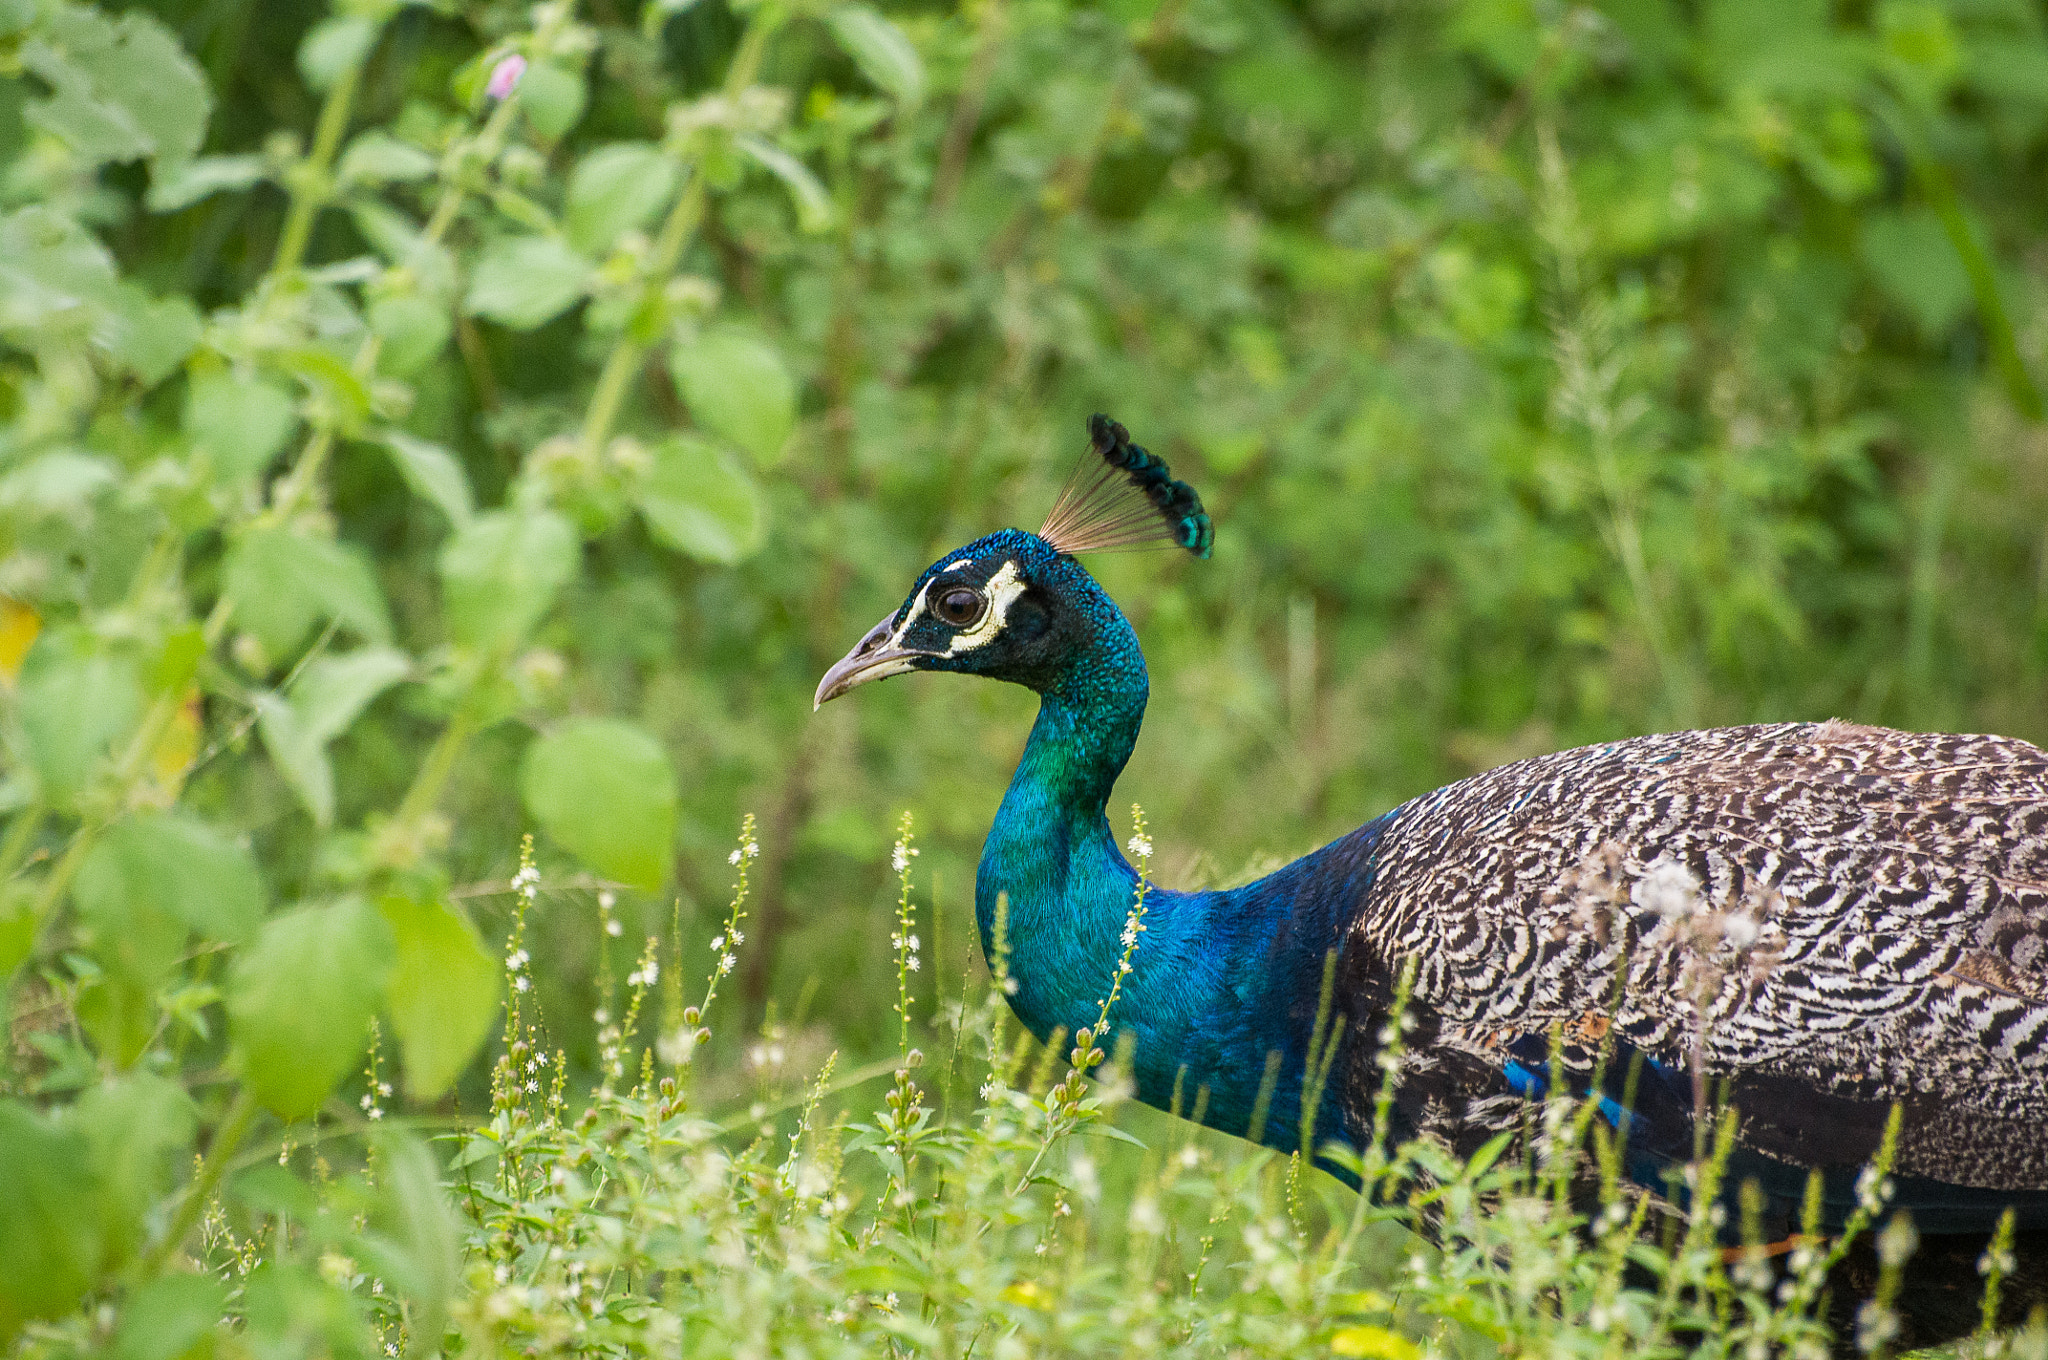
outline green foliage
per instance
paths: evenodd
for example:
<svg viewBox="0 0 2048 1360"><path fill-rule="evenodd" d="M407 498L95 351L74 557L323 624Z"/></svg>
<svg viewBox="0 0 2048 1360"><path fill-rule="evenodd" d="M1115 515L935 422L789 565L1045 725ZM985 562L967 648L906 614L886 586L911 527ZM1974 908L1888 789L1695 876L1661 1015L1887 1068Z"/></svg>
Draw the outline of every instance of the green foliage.
<svg viewBox="0 0 2048 1360"><path fill-rule="evenodd" d="M767 465L779 460L788 442L796 417L796 388L772 346L745 334L715 332L696 336L671 348L669 366L694 418L713 435L725 438Z"/></svg>
<svg viewBox="0 0 2048 1360"><path fill-rule="evenodd" d="M478 1052L498 1016L500 994L498 966L466 915L445 904L391 893L378 903L396 945L386 1001L401 1052L407 1092L417 1100L433 1100L446 1091Z"/></svg>
<svg viewBox="0 0 2048 1360"><path fill-rule="evenodd" d="M18 1101L0 1098L0 1157L9 1172L0 1182L0 1232L11 1267L0 1286L0 1331L12 1336L27 1318L60 1316L74 1308L98 1275L102 1225L97 1216L79 1211L92 1200L90 1171L86 1148Z"/></svg>
<svg viewBox="0 0 2048 1360"><path fill-rule="evenodd" d="M720 1345L797 1298L820 1351L955 1340L1076 1349L1141 1333L1227 1349L1397 1356L1441 1340L1343 1285L1256 1284L1240 1309L1178 1292L1211 1212L1266 1226L1229 1249L1246 1277L1296 1253L1258 1160L1216 1153L1185 1197L1136 1171L1081 1215L1131 1227L1077 1240L1049 1182L1003 1205L1051 1127L1007 1095L917 1126L899 1103L811 1176L865 1204L891 1176L913 1203L859 1217L745 1140L790 1097L733 1059L757 1021L766 1049L884 1051L914 1009L874 920L898 899L881 864L902 804L933 810L925 860L949 909L925 976L981 966L957 906L1029 710L1021 694L903 679L811 716L816 678L939 551L1045 508L1095 409L1114 413L1201 489L1219 524L1213 563L1131 557L1091 563L1134 616L1153 666L1153 723L1127 778L1155 813L1166 881L1203 884L1297 852L1441 781L1518 755L1670 725L1824 716L2048 737L2048 445L2042 432L2048 47L2039 13L2007 0L1701 4L993 3L919 9L817 0L647 0L642 4L0 0L0 954L10 1039L0 1056L0 1335L41 1351L110 1347L127 1356L432 1347L444 1316L479 1346L590 1320L507 1282L616 1299L624 1343ZM726 828L762 810L748 961L728 982L748 1021L705 1038L678 991L681 950L736 945L713 911ZM724 1270L735 1248L768 1253L731 1318L655 1291ZM447 1171L381 1121L392 1085L457 1125ZM1521 1287L1483 1274L1506 1239L1471 1237L1438 1274L1489 1308ZM1549 1218L1510 1244L1578 1291L1593 1269ZM503 891L528 825L539 830L546 899ZM973 1198L933 1197L938 1154L990 1170ZM675 1078L711 1072L690 1108L632 1077L644 1054ZM610 1091L584 1129L526 1086ZM670 1264L594 1291L596 1262L637 1251ZM1141 1183L1178 1246L1138 1260ZM472 1211L466 1247L431 1182L450 1177ZM1556 1335L1489 1312L1476 1334ZM588 1178L603 1158L653 1189Z"/></svg>
<svg viewBox="0 0 2048 1360"><path fill-rule="evenodd" d="M268 920L256 941L236 962L226 999L231 1031L249 1089L264 1105L287 1120L312 1117L362 1052L394 958L393 928L372 906L356 898L326 906L301 908Z"/></svg>
<svg viewBox="0 0 2048 1360"><path fill-rule="evenodd" d="M667 878L669 851L674 841L677 797L674 769L658 742L637 726L611 719L571 718L530 745L520 774L520 789L527 807L548 835L607 878L651 892Z"/></svg>

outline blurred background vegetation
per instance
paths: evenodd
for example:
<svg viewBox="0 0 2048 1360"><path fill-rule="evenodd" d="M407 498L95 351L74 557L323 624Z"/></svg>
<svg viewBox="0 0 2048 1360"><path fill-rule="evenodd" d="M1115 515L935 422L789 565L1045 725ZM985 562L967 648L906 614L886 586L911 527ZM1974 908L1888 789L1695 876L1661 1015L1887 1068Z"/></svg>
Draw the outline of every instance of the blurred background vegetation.
<svg viewBox="0 0 2048 1360"><path fill-rule="evenodd" d="M784 1026L804 1059L892 1044L895 820L914 808L938 917L925 976L951 989L972 969L972 866L1034 709L1026 692L922 676L811 713L815 680L941 551L1001 525L1034 527L1081 448L1088 413L1111 412L1201 490L1219 526L1213 561L1150 553L1090 562L1136 624L1153 670L1152 720L1119 793L1146 805L1168 884L1232 881L1448 780L1519 756L1666 727L1825 717L2048 738L2048 436L2048 41L2027 0L968 0L966 4L185 0L131 6L0 0L0 672L5 674L0 968L11 974L6 1088L47 1107L147 1071L204 1123L355 1108L368 1017L381 1013L420 1108L483 1109L498 973L521 834L535 828L543 889L524 936L548 1038L593 1072L610 991L650 937L694 960L720 923L740 815L759 816L752 927L736 980L747 1022Z"/></svg>

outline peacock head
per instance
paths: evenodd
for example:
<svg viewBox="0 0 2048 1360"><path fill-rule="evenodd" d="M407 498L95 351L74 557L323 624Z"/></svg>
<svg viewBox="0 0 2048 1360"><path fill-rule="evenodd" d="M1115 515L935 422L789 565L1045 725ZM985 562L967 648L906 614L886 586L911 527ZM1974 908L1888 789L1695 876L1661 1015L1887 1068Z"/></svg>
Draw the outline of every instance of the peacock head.
<svg viewBox="0 0 2048 1360"><path fill-rule="evenodd" d="M1067 673L1077 653L1098 641L1106 623L1121 616L1073 554L1166 543L1207 558L1214 537L1211 522L1193 488L1172 478L1166 463L1130 441L1126 428L1100 414L1089 420L1092 451L1067 485L1038 533L1012 529L990 534L941 557L924 571L900 607L880 622L822 678L814 700L818 706L868 681L916 670L960 672L1007 680L1044 692Z"/></svg>

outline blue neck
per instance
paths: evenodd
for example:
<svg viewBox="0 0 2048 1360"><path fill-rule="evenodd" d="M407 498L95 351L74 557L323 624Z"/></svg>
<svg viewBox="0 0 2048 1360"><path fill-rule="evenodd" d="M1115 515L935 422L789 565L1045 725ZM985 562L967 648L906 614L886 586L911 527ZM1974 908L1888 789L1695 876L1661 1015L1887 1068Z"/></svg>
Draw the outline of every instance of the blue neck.
<svg viewBox="0 0 2048 1360"><path fill-rule="evenodd" d="M1327 855L1346 852L1367 874L1377 823L1258 882L1225 892L1177 893L1153 887L1147 894L1145 929L1101 1045L1113 1053L1125 1034L1135 1041L1133 1072L1140 1100L1190 1112L1206 1087L1204 1123L1240 1135L1249 1131L1270 1053L1280 1054L1261 1141L1289 1150L1299 1145L1304 1070L1324 964L1357 902L1318 886L1332 881L1359 885L1357 873L1316 871ZM997 901L1006 901L1005 934L1015 1013L1040 1040L1095 1024L1122 950L1120 938L1133 902L1136 873L1120 852L1105 812L1108 797L1135 744L1149 693L1144 664L1128 625L1113 607L1092 654L1043 690L1040 713L984 847L977 880L977 915L985 954L994 959ZM1357 1136L1333 1099L1319 1107L1315 1140ZM1359 1047L1347 1041L1332 1082L1334 1088Z"/></svg>

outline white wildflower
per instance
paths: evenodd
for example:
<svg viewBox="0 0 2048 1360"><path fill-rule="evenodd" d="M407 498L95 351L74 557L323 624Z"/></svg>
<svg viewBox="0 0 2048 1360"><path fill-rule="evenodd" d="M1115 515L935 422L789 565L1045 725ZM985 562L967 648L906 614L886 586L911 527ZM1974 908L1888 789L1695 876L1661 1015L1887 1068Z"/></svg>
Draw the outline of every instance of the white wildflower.
<svg viewBox="0 0 2048 1360"><path fill-rule="evenodd" d="M610 889L599 891L597 899L600 909L608 912L616 905L616 895Z"/></svg>
<svg viewBox="0 0 2048 1360"><path fill-rule="evenodd" d="M604 926L605 932L608 936L616 938L622 935L623 928L621 922L615 918L607 919Z"/></svg>
<svg viewBox="0 0 2048 1360"><path fill-rule="evenodd" d="M720 955L717 967L720 975L730 973L736 965L736 960L733 954L727 952Z"/></svg>
<svg viewBox="0 0 2048 1360"><path fill-rule="evenodd" d="M742 852L737 848L731 852L728 858L729 864L737 867L741 862L742 858Z"/></svg>
<svg viewBox="0 0 2048 1360"><path fill-rule="evenodd" d="M1866 1212L1875 1213L1893 1197L1894 1188L1889 1178L1881 1176L1875 1166L1866 1166L1858 1175L1855 1188L1859 1204Z"/></svg>
<svg viewBox="0 0 2048 1360"><path fill-rule="evenodd" d="M516 992L524 993L530 990L531 986L531 979L523 973L516 977L514 984Z"/></svg>
<svg viewBox="0 0 2048 1360"><path fill-rule="evenodd" d="M1142 833L1132 835L1128 843L1128 849L1131 855L1140 859L1146 859L1150 857L1153 851L1153 844L1149 836Z"/></svg>
<svg viewBox="0 0 2048 1360"><path fill-rule="evenodd" d="M1908 1214L1900 1213L1893 1216L1883 1231L1878 1234L1876 1243L1881 1265L1894 1268L1903 1266L1919 1246L1919 1236Z"/></svg>
<svg viewBox="0 0 2048 1360"><path fill-rule="evenodd" d="M1669 922L1675 922L1695 914L1704 903L1699 886L1689 869L1676 860L1667 858L1654 863L1632 887L1631 898L1635 905Z"/></svg>

